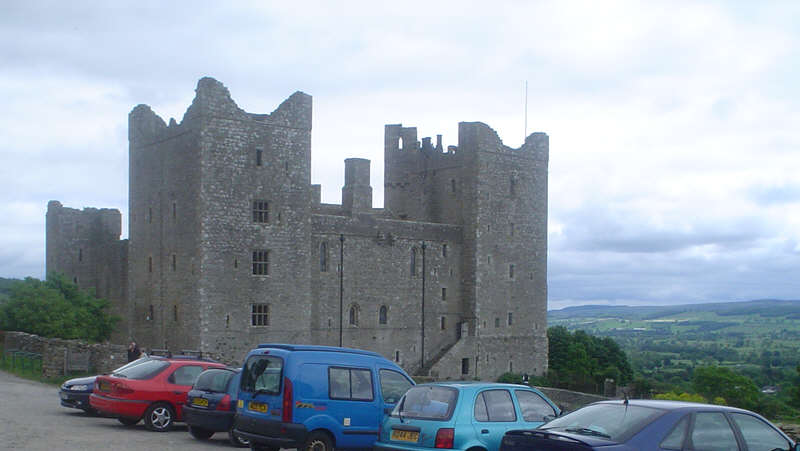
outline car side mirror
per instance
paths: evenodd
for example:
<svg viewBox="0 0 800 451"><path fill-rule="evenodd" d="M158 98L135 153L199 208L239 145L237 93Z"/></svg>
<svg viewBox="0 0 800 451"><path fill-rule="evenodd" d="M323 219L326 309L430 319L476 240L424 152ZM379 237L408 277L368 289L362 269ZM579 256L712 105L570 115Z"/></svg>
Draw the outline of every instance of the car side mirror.
<svg viewBox="0 0 800 451"><path fill-rule="evenodd" d="M385 415L390 415L393 409L390 407L385 407L383 411Z"/></svg>
<svg viewBox="0 0 800 451"><path fill-rule="evenodd" d="M556 418L558 416L550 414L549 414L543 416L543 420L545 423L550 421Z"/></svg>

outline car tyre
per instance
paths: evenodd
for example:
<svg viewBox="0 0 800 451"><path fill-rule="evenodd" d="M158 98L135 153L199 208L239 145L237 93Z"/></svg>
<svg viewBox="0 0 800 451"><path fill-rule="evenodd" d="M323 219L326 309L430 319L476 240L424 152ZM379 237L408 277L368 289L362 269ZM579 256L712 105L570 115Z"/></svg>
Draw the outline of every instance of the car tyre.
<svg viewBox="0 0 800 451"><path fill-rule="evenodd" d="M237 447L247 447L251 445L248 440L236 434L233 429L229 429L228 434L230 443ZM278 451L278 448L266 447L262 447L258 449L273 451Z"/></svg>
<svg viewBox="0 0 800 451"><path fill-rule="evenodd" d="M201 440L208 440L214 433L213 431L206 429L190 426L188 426L189 432L195 439Z"/></svg>
<svg viewBox="0 0 800 451"><path fill-rule="evenodd" d="M145 426L148 430L159 432L165 432L170 430L174 424L175 414L174 409L169 404L163 403L157 403L150 406L147 410L144 416Z"/></svg>
<svg viewBox="0 0 800 451"><path fill-rule="evenodd" d="M124 417L118 417L117 420L122 424L126 426L132 426L136 425L139 421L139 419L136 419Z"/></svg>
<svg viewBox="0 0 800 451"><path fill-rule="evenodd" d="M308 437L302 448L297 451L333 451L332 442L330 438L326 433L319 431L313 431Z"/></svg>

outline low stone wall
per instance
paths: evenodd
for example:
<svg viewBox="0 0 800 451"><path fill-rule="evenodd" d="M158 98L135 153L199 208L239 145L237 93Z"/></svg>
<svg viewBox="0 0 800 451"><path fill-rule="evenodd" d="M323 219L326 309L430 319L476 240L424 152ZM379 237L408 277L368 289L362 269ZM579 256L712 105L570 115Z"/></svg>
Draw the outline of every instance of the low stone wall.
<svg viewBox="0 0 800 451"><path fill-rule="evenodd" d="M66 365L65 359L72 355L89 354L88 373L102 374L110 372L114 369L127 363L127 350L125 346L108 343L90 343L80 340L69 340L54 338L45 338L22 332L13 332L5 331L4 347L6 351L16 350L39 354L42 356L42 376L48 378L67 376L69 372L65 373Z"/></svg>
<svg viewBox="0 0 800 451"><path fill-rule="evenodd" d="M565 412L570 412L594 402L610 399L602 396L549 387L535 387L549 398Z"/></svg>

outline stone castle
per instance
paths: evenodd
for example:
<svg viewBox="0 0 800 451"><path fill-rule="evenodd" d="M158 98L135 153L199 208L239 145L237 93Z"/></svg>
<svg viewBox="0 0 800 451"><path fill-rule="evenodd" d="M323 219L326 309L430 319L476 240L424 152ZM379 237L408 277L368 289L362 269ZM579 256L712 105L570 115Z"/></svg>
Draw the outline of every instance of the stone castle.
<svg viewBox="0 0 800 451"><path fill-rule="evenodd" d="M112 301L114 312L124 318L115 337L120 343L132 337L146 348L191 349L230 363L240 362L247 350L262 342L287 342L337 345L374 350L401 364L410 373L453 379L493 379L507 371L540 375L547 369L546 293L548 135L533 132L519 149L507 148L489 126L476 122L460 122L457 146L442 147L441 137L418 140L416 128L386 124L384 144L384 208L373 208L369 159L347 158L341 205L321 203L321 187L310 182L312 99L297 91L270 114L251 114L239 108L223 85L210 77L199 80L195 97L180 123L165 122L146 105L137 105L129 115L129 240L121 240L121 216L118 210L86 208L78 211L51 200L47 213L47 272L57 271Z"/></svg>

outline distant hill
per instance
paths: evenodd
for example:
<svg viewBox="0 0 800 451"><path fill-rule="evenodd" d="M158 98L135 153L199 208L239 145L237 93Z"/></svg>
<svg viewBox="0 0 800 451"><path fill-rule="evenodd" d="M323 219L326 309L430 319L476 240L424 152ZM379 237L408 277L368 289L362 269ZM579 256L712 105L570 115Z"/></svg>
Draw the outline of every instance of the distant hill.
<svg viewBox="0 0 800 451"><path fill-rule="evenodd" d="M779 300L766 299L738 302L711 303L695 304L686 304L667 306L621 306L589 305L570 307L548 311L548 320L558 321L579 318L594 319L614 317L631 320L638 319L653 319L695 312L713 312L721 316L742 315L756 315L767 317L794 315L800 314L800 300Z"/></svg>
<svg viewBox="0 0 800 451"><path fill-rule="evenodd" d="M592 305L571 307L547 312L549 326L563 326L570 330L583 330L592 335L613 337L627 353L636 372L660 381L679 384L690 379L693 367L711 365L728 366L751 377L760 385L788 385L796 375L795 368L800 362L800 300L784 300L765 299L742 302L692 304L665 306L614 306Z"/></svg>

